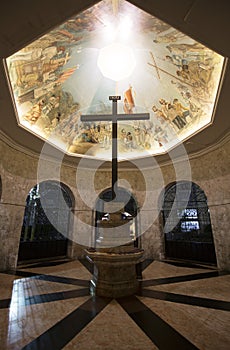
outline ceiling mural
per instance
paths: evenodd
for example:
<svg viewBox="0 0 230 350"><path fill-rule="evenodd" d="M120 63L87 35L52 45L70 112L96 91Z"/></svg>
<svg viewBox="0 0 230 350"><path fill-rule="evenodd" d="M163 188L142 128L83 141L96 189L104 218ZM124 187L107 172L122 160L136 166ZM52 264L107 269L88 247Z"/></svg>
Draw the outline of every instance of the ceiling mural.
<svg viewBox="0 0 230 350"><path fill-rule="evenodd" d="M137 121L119 121L118 126L118 160L129 159L164 153L182 141L187 139L212 122L215 103L219 88L224 64L224 58L203 45L197 42L165 23L124 0L104 0L67 21L6 59L6 65L17 115L19 125L71 155L93 157L101 159L111 160L112 129L111 122L99 121L83 123L80 119L81 114L112 114L112 104L109 100L109 95L120 95L122 100L118 102L118 113L128 114L137 113L150 113L150 119Z"/></svg>

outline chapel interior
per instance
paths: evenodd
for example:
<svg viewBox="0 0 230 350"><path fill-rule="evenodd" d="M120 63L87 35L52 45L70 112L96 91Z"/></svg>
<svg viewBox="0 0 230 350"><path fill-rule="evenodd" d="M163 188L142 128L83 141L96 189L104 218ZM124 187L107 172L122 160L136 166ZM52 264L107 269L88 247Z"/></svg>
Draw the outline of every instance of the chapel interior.
<svg viewBox="0 0 230 350"><path fill-rule="evenodd" d="M22 0L0 3L0 67L1 143L0 158L0 348L6 350L106 349L139 350L226 350L230 348L229 324L230 320L230 139L229 127L230 67L228 59L230 55L229 0L203 0L104 0L98 1Z"/></svg>

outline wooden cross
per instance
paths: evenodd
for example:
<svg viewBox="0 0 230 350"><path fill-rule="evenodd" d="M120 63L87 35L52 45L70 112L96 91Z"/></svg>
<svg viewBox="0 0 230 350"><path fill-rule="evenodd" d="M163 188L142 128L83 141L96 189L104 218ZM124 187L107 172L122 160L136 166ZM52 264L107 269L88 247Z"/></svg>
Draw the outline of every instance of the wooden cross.
<svg viewBox="0 0 230 350"><path fill-rule="evenodd" d="M112 115L81 115L81 121L83 122L92 121L90 122L101 121L112 121L112 198L113 200L116 196L117 182L118 177L117 154L117 122L121 120L146 120L150 119L150 114L148 113L143 113L121 114L117 114L117 100L121 100L121 96L109 96L109 100L113 101L112 102Z"/></svg>

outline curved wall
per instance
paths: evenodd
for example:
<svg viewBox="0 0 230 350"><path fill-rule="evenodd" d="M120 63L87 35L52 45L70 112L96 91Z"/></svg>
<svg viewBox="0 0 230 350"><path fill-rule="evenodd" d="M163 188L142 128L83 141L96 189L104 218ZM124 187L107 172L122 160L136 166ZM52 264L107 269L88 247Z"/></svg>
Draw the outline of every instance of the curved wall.
<svg viewBox="0 0 230 350"><path fill-rule="evenodd" d="M229 232L230 210L230 142L224 141L219 146L205 154L190 158L189 162L179 161L159 166L155 163L155 166L143 169L123 169L119 171L119 180L121 185L131 190L138 202L141 212L140 218L142 247L145 251L145 257L159 259L164 258L164 240L162 232L159 199L163 189L170 183L176 180L187 180L189 176L193 182L200 186L207 196L215 244L218 268L225 270L230 270L230 236ZM14 269L17 264L17 258L26 198L31 188L41 180L59 180L68 186L73 193L75 200L73 232L70 238L78 244L72 244L69 248L69 257L75 257L83 254L82 247L91 245L91 233L92 213L97 195L111 185L111 174L109 170L98 169L95 173L92 169L79 168L62 163L59 170L59 163L47 159L43 165L44 173L40 173L38 182L38 157L28 151L16 149L13 144L4 139L1 143L1 168L2 190L0 213L0 235L1 239L0 252L0 270Z"/></svg>

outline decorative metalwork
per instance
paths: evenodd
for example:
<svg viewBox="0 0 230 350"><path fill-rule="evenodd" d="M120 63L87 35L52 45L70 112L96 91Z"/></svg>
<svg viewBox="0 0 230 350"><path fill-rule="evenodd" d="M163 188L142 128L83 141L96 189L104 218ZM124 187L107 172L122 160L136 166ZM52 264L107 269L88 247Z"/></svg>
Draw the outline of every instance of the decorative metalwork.
<svg viewBox="0 0 230 350"><path fill-rule="evenodd" d="M206 196L199 186L194 183L186 182L178 182L166 189L163 205L163 217L165 241L165 253L167 257L187 259L216 264L216 258L212 232L210 217Z"/></svg>
<svg viewBox="0 0 230 350"><path fill-rule="evenodd" d="M192 240L200 242L213 242L209 210L207 204L207 199L205 193L201 190L199 186L193 183L185 182L178 182L169 187L166 191L163 206L163 219L165 225L166 219L172 228L171 232L165 232L166 239L179 240ZM186 198L188 199L186 204Z"/></svg>
<svg viewBox="0 0 230 350"><path fill-rule="evenodd" d="M26 205L21 236L21 242L30 241L39 241L66 240L66 236L62 234L68 232L70 208L72 207L72 200L67 188L64 185L54 181L47 181L36 185L32 188L26 200ZM54 222L58 223L59 232L52 224Z"/></svg>

